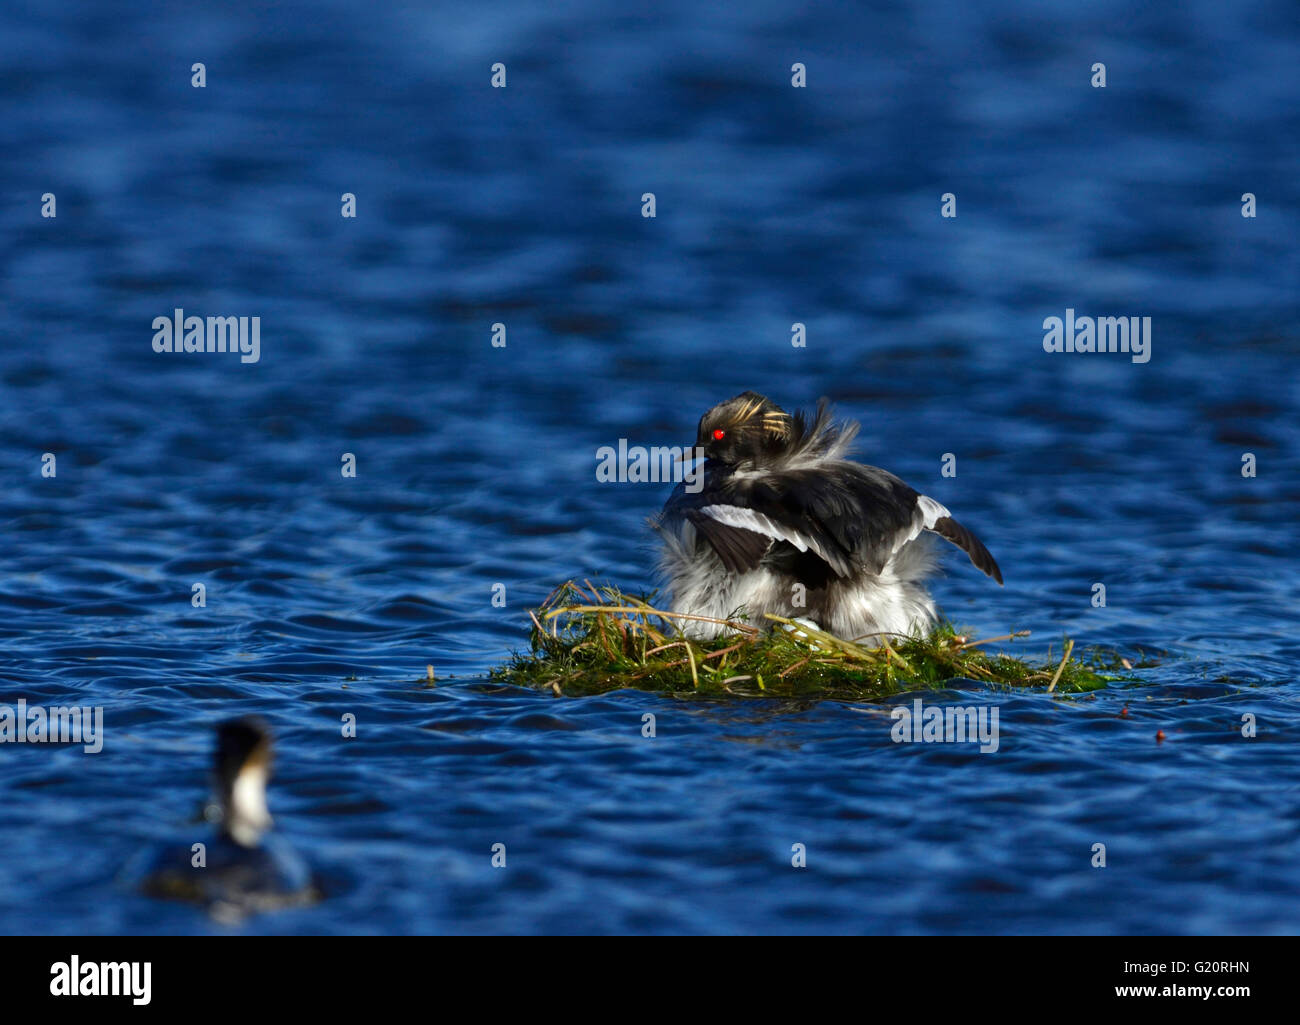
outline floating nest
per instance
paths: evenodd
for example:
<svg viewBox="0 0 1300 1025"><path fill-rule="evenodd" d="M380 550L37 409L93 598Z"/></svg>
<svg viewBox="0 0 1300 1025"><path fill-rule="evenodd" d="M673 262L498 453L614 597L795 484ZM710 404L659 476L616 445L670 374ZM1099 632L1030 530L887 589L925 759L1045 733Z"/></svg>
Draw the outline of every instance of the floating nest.
<svg viewBox="0 0 1300 1025"><path fill-rule="evenodd" d="M900 637L875 647L856 644L785 618L769 614L762 625L739 619L720 621L655 609L649 597L630 596L615 588L571 581L556 589L539 608L531 611L531 648L490 674L499 682L548 690L557 695L583 696L630 688L694 696L763 698L815 697L848 700L870 700L905 691L943 688L953 681L964 680L987 686L1076 694L1104 687L1116 671L1133 667L1115 654L1094 650L1082 657L1074 654L1074 641L1064 641L1063 651L1038 663L991 650L988 646L1028 636L1027 630L978 640L944 622L924 637ZM690 620L723 623L730 629L715 640L702 641L684 637L681 625Z"/></svg>

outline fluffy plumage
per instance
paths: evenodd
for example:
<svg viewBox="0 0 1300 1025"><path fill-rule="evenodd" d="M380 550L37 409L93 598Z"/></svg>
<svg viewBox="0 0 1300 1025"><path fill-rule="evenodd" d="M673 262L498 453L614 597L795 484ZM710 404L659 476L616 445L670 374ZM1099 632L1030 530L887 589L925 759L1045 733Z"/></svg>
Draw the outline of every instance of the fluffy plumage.
<svg viewBox="0 0 1300 1025"><path fill-rule="evenodd" d="M922 582L935 571L936 558L928 534L936 534L966 551L975 566L1002 584L1000 569L984 545L937 501L920 494L886 470L849 461L844 456L860 425L834 423L825 399L813 417L787 413L762 395L748 391L709 410L700 420L696 444L706 455L702 490L692 494L679 484L655 524L663 540L662 568L672 590L674 612L724 619L743 611L755 625L764 625L763 613L814 620L823 628L845 639L872 639L882 634L905 635L926 631L936 621L936 608ZM686 621L686 631L696 637L716 637L722 626Z"/></svg>

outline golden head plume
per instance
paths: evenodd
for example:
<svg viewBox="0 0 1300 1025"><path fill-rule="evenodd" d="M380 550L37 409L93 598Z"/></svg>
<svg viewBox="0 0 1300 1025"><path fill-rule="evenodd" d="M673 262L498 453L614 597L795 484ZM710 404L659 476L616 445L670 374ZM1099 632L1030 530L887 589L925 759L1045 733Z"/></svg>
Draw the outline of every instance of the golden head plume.
<svg viewBox="0 0 1300 1025"><path fill-rule="evenodd" d="M783 441L789 438L792 426L792 419L789 414L774 406L763 396L754 395L746 398L732 416L731 421L733 426L747 426L757 418L758 422L757 426L766 434L777 440Z"/></svg>

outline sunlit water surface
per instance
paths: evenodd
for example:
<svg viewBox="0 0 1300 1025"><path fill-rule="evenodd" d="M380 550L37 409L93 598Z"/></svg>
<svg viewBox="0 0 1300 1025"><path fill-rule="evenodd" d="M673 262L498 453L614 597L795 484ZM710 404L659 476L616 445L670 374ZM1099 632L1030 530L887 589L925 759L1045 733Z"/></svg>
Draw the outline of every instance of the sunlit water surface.
<svg viewBox="0 0 1300 1025"><path fill-rule="evenodd" d="M1294 932L1300 923L1297 533L1300 505L1297 13L1287 2L1224 6L1206 1L1161 14L1116 3L1051 13L1038 4L918 5L910 14L750 3L741 11L668 3L652 21L593 3L387 11L337 2L232 15L151 2L89 13L59 2L10 7L0 17L0 525L0 702L103 707L105 749L0 745L0 927L9 932L949 932ZM954 554L935 590L948 615L985 637L1028 628L1027 655L1062 641L1163 654L1132 680L1082 700L1005 695L959 680L942 700L1000 707L1001 749L892 743L887 704L700 702L627 691L578 700L489 685L485 673L526 643L526 610L570 576L651 588L654 550L645 523L669 489L595 481L599 445L688 443L706 406L749 387L793 408L828 394L864 425L860 454L935 496L983 537L1006 573L1000 590ZM324 902L231 925L130 893L116 879L143 846L197 839L213 722L248 711L266 715L280 739L272 803L279 828L328 882ZM179 306L192 313L261 316L262 359L152 353L150 322ZM1079 313L1153 317L1152 359L1043 353L1042 318ZM1107 89L1087 86L1095 60L1109 62ZM487 87L494 60L508 63L508 88ZM942 192L958 195L956 220L937 216ZM793 61L807 63L809 88L789 87ZM38 217L42 193L57 194L57 219ZM357 219L339 217L341 193L357 195ZM191 89L189 65L202 60L208 87ZM1258 195L1259 217L1239 216L1245 191ZM657 218L640 217L642 193L657 194ZM506 348L490 346L492 323L508 324ZM790 346L793 322L807 324L807 348Z"/></svg>

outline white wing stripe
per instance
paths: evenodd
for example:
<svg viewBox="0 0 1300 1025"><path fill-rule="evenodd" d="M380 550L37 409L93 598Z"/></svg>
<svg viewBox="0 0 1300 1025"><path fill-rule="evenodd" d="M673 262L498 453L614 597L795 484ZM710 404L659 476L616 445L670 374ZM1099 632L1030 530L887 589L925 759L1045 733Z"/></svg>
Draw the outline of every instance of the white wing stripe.
<svg viewBox="0 0 1300 1025"><path fill-rule="evenodd" d="M918 495L917 504L917 509L922 519L922 529L933 529L936 522L940 519L951 516L950 511L938 502L924 495Z"/></svg>
<svg viewBox="0 0 1300 1025"><path fill-rule="evenodd" d="M780 527L768 517L751 509L729 505L710 505L701 507L700 511L714 520L725 525L755 532L776 540L788 542L802 552L810 550L827 562L831 562L822 548L811 538L801 533ZM904 545L913 541L924 531L933 529L937 521L951 515L946 507L925 495L918 495L911 525L896 534L890 555L896 554Z"/></svg>
<svg viewBox="0 0 1300 1025"><path fill-rule="evenodd" d="M752 531L777 540L788 542L802 552L812 549L819 557L826 558L816 543L809 538L797 532L784 530L776 525L770 518L751 509L727 505L711 505L701 507L701 512L713 519L725 525Z"/></svg>
<svg viewBox="0 0 1300 1025"><path fill-rule="evenodd" d="M951 515L948 509L936 501L924 495L918 495L910 531L900 532L896 537L891 553L896 553L905 545L916 539L925 530L933 529L938 520Z"/></svg>

